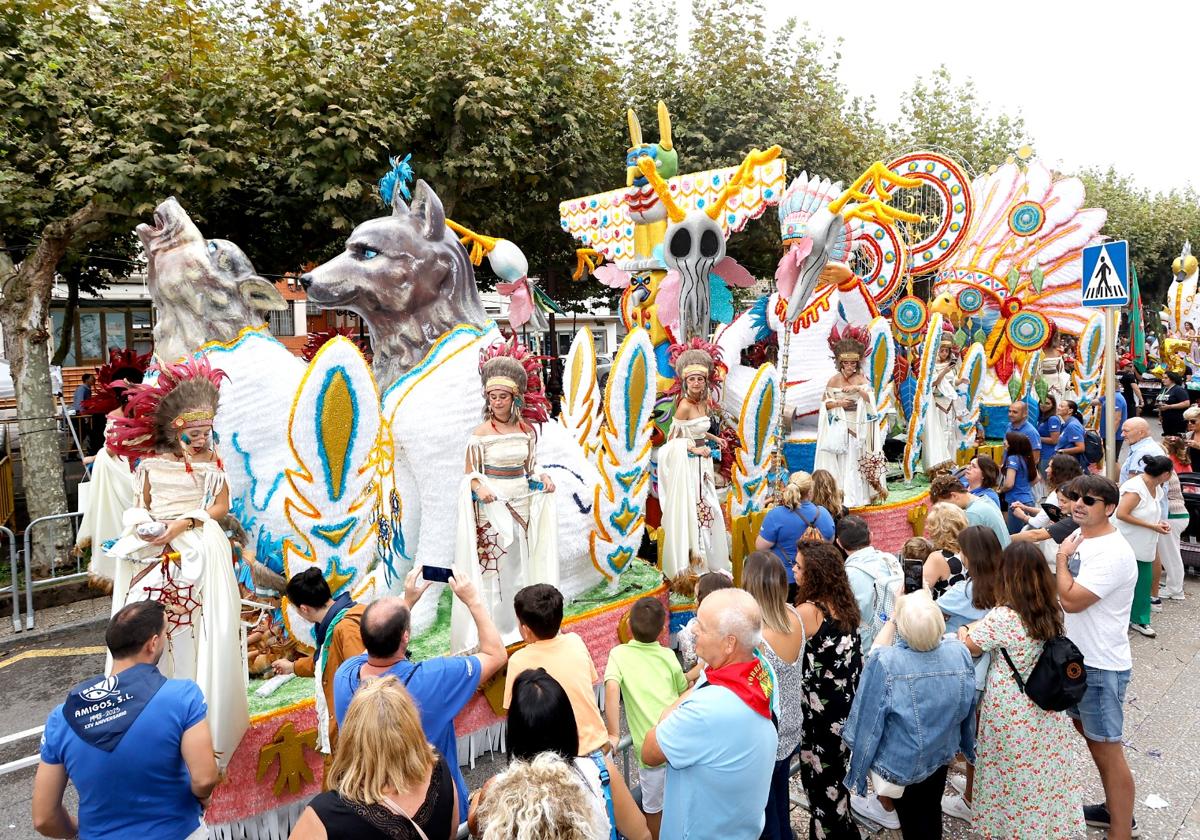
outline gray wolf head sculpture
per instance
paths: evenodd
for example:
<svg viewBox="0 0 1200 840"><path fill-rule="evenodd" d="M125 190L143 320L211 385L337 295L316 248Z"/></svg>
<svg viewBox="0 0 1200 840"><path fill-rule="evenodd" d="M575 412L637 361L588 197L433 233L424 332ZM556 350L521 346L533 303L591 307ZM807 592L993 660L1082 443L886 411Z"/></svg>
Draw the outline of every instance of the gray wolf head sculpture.
<svg viewBox="0 0 1200 840"><path fill-rule="evenodd" d="M411 208L405 203L398 190L394 190L391 215L363 222L349 236L343 253L300 277L311 302L323 308L347 309L361 316L369 327L372 341L374 374L381 393L421 360L439 337L458 324L482 324L487 320L467 252L446 226L441 200L423 180L416 181Z"/></svg>
<svg viewBox="0 0 1200 840"><path fill-rule="evenodd" d="M154 225L140 224L135 228L148 258L147 283L159 317L154 328L155 353L160 360L170 362L188 356L209 341L230 341L245 327L263 324L266 312L285 309L288 305L273 284L258 275L246 255L232 242L220 239L206 240L175 198L171 196L154 210Z"/></svg>

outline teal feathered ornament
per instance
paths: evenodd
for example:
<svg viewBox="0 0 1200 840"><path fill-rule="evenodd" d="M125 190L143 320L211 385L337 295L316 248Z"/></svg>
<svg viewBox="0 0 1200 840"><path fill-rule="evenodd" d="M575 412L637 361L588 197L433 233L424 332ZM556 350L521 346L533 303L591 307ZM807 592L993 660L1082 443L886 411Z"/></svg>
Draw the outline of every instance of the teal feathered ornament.
<svg viewBox="0 0 1200 840"><path fill-rule="evenodd" d="M408 184L414 179L414 173L410 164L411 152L402 159L392 156L389 161L392 168L378 183L379 193L385 205L392 205L396 189L398 189L405 200L411 200L411 195Z"/></svg>

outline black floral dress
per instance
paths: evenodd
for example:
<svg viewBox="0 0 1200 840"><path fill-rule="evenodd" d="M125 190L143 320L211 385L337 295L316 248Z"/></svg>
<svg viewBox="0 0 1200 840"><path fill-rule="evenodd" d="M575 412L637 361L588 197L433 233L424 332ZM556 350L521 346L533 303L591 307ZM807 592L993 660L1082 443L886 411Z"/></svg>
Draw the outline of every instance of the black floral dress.
<svg viewBox="0 0 1200 840"><path fill-rule="evenodd" d="M842 738L843 727L849 715L863 666L858 630L843 633L822 607L825 618L805 647L805 665L802 684L805 712L800 751L802 784L810 803L809 837L815 840L858 840L861 835L851 817L849 792L843 785L850 757Z"/></svg>

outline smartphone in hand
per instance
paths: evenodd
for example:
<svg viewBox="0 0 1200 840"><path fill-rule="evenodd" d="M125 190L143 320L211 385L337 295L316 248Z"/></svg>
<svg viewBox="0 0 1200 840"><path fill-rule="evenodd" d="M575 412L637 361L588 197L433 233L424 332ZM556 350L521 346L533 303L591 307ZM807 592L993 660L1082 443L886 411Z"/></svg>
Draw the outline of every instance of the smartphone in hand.
<svg viewBox="0 0 1200 840"><path fill-rule="evenodd" d="M917 560L903 560L904 582L904 594L908 594L923 588L923 561Z"/></svg>
<svg viewBox="0 0 1200 840"><path fill-rule="evenodd" d="M448 567L442 567L427 565L423 565L422 570L422 578L427 581L432 582L448 582L453 575L453 569Z"/></svg>

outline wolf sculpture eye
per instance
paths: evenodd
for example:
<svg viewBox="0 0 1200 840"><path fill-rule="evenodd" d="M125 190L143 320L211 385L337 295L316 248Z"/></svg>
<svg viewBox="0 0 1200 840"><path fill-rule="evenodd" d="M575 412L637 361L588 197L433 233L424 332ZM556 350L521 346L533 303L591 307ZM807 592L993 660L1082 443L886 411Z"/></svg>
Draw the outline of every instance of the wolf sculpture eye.
<svg viewBox="0 0 1200 840"><path fill-rule="evenodd" d="M369 248L364 248L361 253L362 259L366 260L370 260L378 256L379 252L373 249Z"/></svg>
<svg viewBox="0 0 1200 840"><path fill-rule="evenodd" d="M216 242L210 240L207 244L208 252L215 254L218 250L218 246Z"/></svg>

